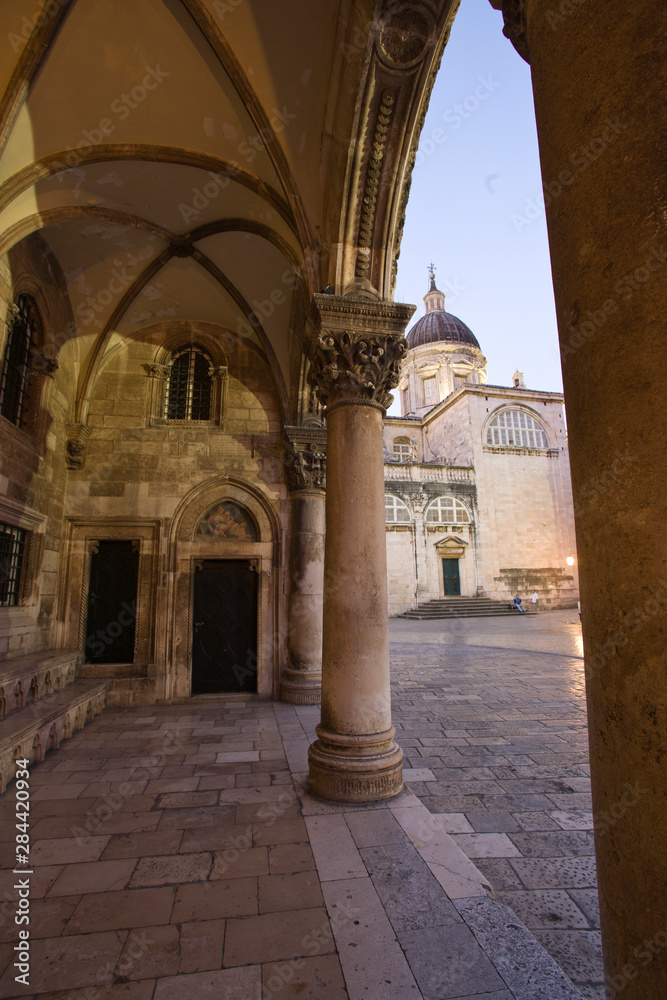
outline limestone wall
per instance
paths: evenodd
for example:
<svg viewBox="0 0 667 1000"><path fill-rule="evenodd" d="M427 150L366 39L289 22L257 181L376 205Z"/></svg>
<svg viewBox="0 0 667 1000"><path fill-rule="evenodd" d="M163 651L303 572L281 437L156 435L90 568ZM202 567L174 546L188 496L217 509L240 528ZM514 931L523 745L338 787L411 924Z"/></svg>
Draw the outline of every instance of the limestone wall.
<svg viewBox="0 0 667 1000"><path fill-rule="evenodd" d="M72 336L73 325L59 270L35 239L27 239L0 260L0 360L4 358L10 306L19 294L28 294L33 298L40 316L42 332L35 345L25 420L19 429L0 415L0 432L2 439L2 464L0 470L0 520L29 532L22 584L22 595L18 606L0 608L0 658L9 658L48 647L52 641L56 609L67 474L65 455L66 423L71 417L71 387L76 378L79 348ZM48 358L57 360L58 368L49 374Z"/></svg>
<svg viewBox="0 0 667 1000"><path fill-rule="evenodd" d="M390 525L387 529L388 599L388 608L390 616L398 614L415 606L416 582L415 573L414 531L412 525Z"/></svg>

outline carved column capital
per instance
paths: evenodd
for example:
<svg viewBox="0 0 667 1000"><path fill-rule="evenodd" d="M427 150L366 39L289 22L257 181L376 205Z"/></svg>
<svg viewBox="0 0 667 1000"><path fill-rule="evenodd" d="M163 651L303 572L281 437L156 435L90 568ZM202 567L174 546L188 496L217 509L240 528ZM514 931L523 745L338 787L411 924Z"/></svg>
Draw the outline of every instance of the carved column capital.
<svg viewBox="0 0 667 1000"><path fill-rule="evenodd" d="M526 17L526 0L490 0L491 6L502 11L504 22L503 33L511 42L517 51L526 62L530 63L530 56L528 47Z"/></svg>
<svg viewBox="0 0 667 1000"><path fill-rule="evenodd" d="M289 426L285 428L285 442L284 461L290 491L307 490L325 491L326 485L326 429L320 428Z"/></svg>
<svg viewBox="0 0 667 1000"><path fill-rule="evenodd" d="M414 311L415 306L350 297L319 294L314 296L314 306L316 333L311 345L312 361L308 376L309 381L315 388L321 403L328 408L345 403L372 405L384 410L392 403L391 391L398 383L401 361L407 349L407 342L403 336L406 324Z"/></svg>

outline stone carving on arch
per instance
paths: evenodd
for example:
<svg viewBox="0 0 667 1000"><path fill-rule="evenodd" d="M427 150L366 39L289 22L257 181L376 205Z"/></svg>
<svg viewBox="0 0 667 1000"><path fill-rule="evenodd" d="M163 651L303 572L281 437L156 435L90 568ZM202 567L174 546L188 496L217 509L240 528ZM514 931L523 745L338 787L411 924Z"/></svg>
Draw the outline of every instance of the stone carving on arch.
<svg viewBox="0 0 667 1000"><path fill-rule="evenodd" d="M169 551L169 598L164 633L168 638L166 662L165 697L181 700L190 698L192 681L191 669L194 604L194 565L208 559L247 560L258 575L257 652L258 696L267 698L276 697L279 683L281 640L278 630L278 603L281 599L279 580L281 526L278 503L259 486L231 478L217 477L193 489L181 502L172 521Z"/></svg>

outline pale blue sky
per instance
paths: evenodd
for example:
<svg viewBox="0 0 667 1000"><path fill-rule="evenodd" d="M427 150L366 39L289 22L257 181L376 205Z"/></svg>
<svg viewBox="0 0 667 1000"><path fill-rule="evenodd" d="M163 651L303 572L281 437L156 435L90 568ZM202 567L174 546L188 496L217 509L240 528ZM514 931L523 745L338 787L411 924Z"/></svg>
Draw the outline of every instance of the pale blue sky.
<svg viewBox="0 0 667 1000"><path fill-rule="evenodd" d="M428 287L427 264L435 262L437 286L446 294L446 310L460 317L475 334L488 360L488 382L508 386L516 366L525 373L526 387L561 392L562 383L530 75L530 69L502 33L502 15L485 0L462 0L434 87L415 166L399 262L395 300L418 305L413 321L423 314L423 297ZM391 413L401 413L394 403Z"/></svg>

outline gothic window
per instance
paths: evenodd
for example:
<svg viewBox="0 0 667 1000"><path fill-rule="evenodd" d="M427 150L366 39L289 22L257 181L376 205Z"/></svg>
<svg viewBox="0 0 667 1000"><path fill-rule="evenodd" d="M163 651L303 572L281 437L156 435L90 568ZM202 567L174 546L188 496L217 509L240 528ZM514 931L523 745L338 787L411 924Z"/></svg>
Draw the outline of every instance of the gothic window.
<svg viewBox="0 0 667 1000"><path fill-rule="evenodd" d="M26 295L19 295L14 305L13 314L10 320L0 382L0 414L20 428L28 402L27 391L31 352L35 344L39 321L36 307L32 299Z"/></svg>
<svg viewBox="0 0 667 1000"><path fill-rule="evenodd" d="M406 504L400 499L392 495L385 495L385 517L386 523L410 523L411 519L409 510Z"/></svg>
<svg viewBox="0 0 667 1000"><path fill-rule="evenodd" d="M204 350L195 343L176 350L172 356L168 388L166 399L165 418L172 420L208 420L211 412L212 381L210 372L211 360Z"/></svg>
<svg viewBox="0 0 667 1000"><path fill-rule="evenodd" d="M434 405L438 402L437 377L423 378L424 405Z"/></svg>
<svg viewBox="0 0 667 1000"><path fill-rule="evenodd" d="M531 448L547 449L549 445L546 433L534 418L525 412L518 410L505 410L493 419L487 433L487 444L494 446L508 446Z"/></svg>
<svg viewBox="0 0 667 1000"><path fill-rule="evenodd" d="M27 531L5 523L0 523L0 607L14 606L18 603L24 555L26 550Z"/></svg>
<svg viewBox="0 0 667 1000"><path fill-rule="evenodd" d="M399 437L394 440L393 447L393 454L397 456L398 460L402 462L407 462L411 460L412 454L412 450L411 445L407 437Z"/></svg>
<svg viewBox="0 0 667 1000"><path fill-rule="evenodd" d="M440 496L429 505L426 516L426 523L463 524L470 523L470 515L464 503L456 498L451 496Z"/></svg>

